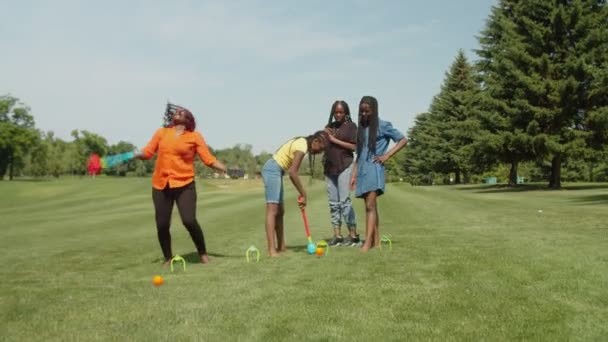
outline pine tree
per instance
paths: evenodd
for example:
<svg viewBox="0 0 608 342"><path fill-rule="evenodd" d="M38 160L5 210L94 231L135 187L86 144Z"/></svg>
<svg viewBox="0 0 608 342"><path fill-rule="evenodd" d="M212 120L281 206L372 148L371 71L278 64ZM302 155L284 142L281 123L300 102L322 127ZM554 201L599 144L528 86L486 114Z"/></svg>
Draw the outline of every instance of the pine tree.
<svg viewBox="0 0 608 342"><path fill-rule="evenodd" d="M445 178L453 173L455 183L459 184L468 180L471 169L470 165L471 153L470 146L473 142L479 126L476 116L479 106L479 85L475 80L473 69L466 59L464 52L460 50L450 68L446 73L440 92L433 99L428 113L422 113L417 116L414 127L409 131L410 143L404 156L405 160L405 168L408 174L415 174L421 177L433 173L442 174Z"/></svg>
<svg viewBox="0 0 608 342"><path fill-rule="evenodd" d="M561 188L561 172L562 162L571 155L579 154L585 143L602 125L605 109L598 109L591 94L598 89L596 85L600 80L601 71L607 42L605 16L606 6L605 1L530 0L526 1L502 0L493 10L486 28L479 39L482 46L478 52L481 58L479 65L484 83L484 95L487 111L482 117L484 143L479 150L485 153L495 153L500 161L513 164L510 182L514 184L516 173L516 163L527 160L548 158L552 163L549 186L556 189ZM601 137L602 133L594 135Z"/></svg>
<svg viewBox="0 0 608 342"><path fill-rule="evenodd" d="M403 149L404 153L404 168L407 176L412 184L432 184L429 175L434 171L435 160L440 160L439 152L433 148L438 145L438 141L439 131L437 126L433 124L431 114L427 112L418 114L415 119L415 123L413 127L408 130L408 144L407 148Z"/></svg>
<svg viewBox="0 0 608 342"><path fill-rule="evenodd" d="M481 47L477 52L480 58L477 64L482 82L482 102L483 110L479 114L481 129L474 149L476 158L480 164L487 167L496 162L510 164L509 184L517 184L517 170L520 162L534 159L534 152L532 138L527 129L532 119L532 113L521 109L522 103L521 99L525 96L526 90L519 80L523 77L523 71L519 69L521 62L516 59L524 54L525 46L522 41L522 37L518 35L512 6L519 1L512 1L504 0L493 8L486 27L482 32L479 40Z"/></svg>
<svg viewBox="0 0 608 342"><path fill-rule="evenodd" d="M439 128L439 144L435 147L443 154L440 162L436 164L435 171L444 173L454 173L456 185L462 182L461 175L463 175L466 183L471 170L470 163L471 156L470 147L474 140L476 132L480 126L476 116L479 109L480 93L480 88L475 79L473 69L467 60L463 51L459 50L453 63L447 73L439 94L434 98L430 108L431 117Z"/></svg>

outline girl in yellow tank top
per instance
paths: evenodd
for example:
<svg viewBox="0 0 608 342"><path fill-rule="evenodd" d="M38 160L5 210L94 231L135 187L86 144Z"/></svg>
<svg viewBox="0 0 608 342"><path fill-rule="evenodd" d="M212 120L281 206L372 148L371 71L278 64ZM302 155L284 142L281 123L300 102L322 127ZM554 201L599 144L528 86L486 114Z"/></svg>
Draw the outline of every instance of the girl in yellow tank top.
<svg viewBox="0 0 608 342"><path fill-rule="evenodd" d="M283 175L287 173L300 195L299 205L302 209L306 204L307 196L298 174L300 166L305 154L309 153L309 158L312 159L312 155L324 151L329 142L329 135L324 131L319 131L307 137L298 137L290 140L281 146L273 156L265 164L262 171L262 176L264 181L266 202L266 233L268 248L268 255L273 257L286 250L283 226L284 207L283 202Z"/></svg>

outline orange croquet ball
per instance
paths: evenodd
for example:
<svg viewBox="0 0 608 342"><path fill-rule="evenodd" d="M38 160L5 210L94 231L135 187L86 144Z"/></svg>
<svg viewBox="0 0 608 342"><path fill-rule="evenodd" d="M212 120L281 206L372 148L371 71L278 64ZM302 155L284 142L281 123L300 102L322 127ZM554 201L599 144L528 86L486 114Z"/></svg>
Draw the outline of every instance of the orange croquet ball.
<svg viewBox="0 0 608 342"><path fill-rule="evenodd" d="M324 249L321 247L317 247L315 253L316 256L322 256L324 253Z"/></svg>
<svg viewBox="0 0 608 342"><path fill-rule="evenodd" d="M155 286L160 286L162 285L164 281L162 277L163 276L157 275L155 276L154 276L152 281Z"/></svg>

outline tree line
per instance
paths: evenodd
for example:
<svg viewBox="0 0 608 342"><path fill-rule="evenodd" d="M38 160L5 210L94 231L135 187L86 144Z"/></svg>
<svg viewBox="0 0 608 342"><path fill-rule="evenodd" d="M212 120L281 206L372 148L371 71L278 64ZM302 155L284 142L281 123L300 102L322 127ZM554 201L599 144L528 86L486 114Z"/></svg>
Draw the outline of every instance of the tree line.
<svg viewBox="0 0 608 342"><path fill-rule="evenodd" d="M35 127L35 121L30 108L26 105L20 102L18 98L8 95L0 96L0 180L7 176L9 180L19 176L42 177L59 177L69 175L87 175L87 163L90 155L94 153L103 156L133 151L138 147L128 141L120 141L115 144L109 144L106 138L96 133L85 130L72 130L70 142L57 137L53 132L45 132ZM211 152L233 170L241 170L248 175L253 176L259 173L263 165L272 155L266 152L254 155L252 145L246 144L238 144L230 148L214 150L210 145ZM146 161L135 160L103 170L105 175L125 176L129 174L136 176L148 176L153 170L155 158ZM196 172L199 177L214 177L213 170L206 168L198 158L195 164Z"/></svg>
<svg viewBox="0 0 608 342"><path fill-rule="evenodd" d="M471 64L460 50L446 74L439 92L433 99L428 111L417 115L414 126L409 130L410 144L400 157L403 173L414 183L459 183L478 182L489 176L497 176L514 185L524 176L530 181L545 181L550 188L560 189L562 181L608 181L605 143L608 137L608 9L605 1L560 0L501 0L492 10L485 27L478 37L480 47L475 51L479 58Z"/></svg>
<svg viewBox="0 0 608 342"><path fill-rule="evenodd" d="M605 0L500 0L492 9L485 26L478 36L477 60L470 62L462 50L458 51L451 66L447 71L439 92L432 100L427 112L417 114L413 127L408 131L409 145L386 163L387 181L405 180L413 184L457 184L482 182L492 176L513 185L523 181L546 182L550 188L560 189L562 181L608 181L607 143L608 137L608 7ZM134 144L122 141L111 146L103 136L84 130L75 130L71 132L72 141L65 141L36 128L29 108L13 96L0 96L0 180L7 174L10 179L19 175L59 177L70 174L85 174L87 157L94 152L101 156L135 150ZM213 150L214 154L231 168L240 169L250 175L258 174L270 153L253 154L251 144L239 144L230 148ZM153 170L153 161L136 160L104 171L108 175L147 175ZM197 161L196 170L199 177L212 177L211 171ZM317 158L314 175L322 177L322 158Z"/></svg>

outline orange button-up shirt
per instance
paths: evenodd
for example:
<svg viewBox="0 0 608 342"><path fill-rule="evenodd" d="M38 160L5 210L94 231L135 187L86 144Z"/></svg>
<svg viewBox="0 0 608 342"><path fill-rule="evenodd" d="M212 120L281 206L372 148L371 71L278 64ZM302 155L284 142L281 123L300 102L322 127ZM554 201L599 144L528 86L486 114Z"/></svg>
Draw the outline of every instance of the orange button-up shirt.
<svg viewBox="0 0 608 342"><path fill-rule="evenodd" d="M161 190L165 188L168 184L170 188L182 187L190 183L194 180L195 173L194 160L196 153L206 166L211 166L217 159L211 154L205 141L199 132L184 131L181 135L177 136L175 128L162 128L157 130L153 137L143 150L143 159L150 159L154 154L158 152L158 154L152 179L152 184L153 188Z"/></svg>

